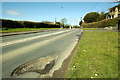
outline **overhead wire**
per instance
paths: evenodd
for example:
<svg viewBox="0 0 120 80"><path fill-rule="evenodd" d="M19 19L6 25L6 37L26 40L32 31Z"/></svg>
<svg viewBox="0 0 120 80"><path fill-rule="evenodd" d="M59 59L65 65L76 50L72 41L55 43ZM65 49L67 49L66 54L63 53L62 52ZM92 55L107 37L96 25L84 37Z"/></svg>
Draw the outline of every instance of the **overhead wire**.
<svg viewBox="0 0 120 80"><path fill-rule="evenodd" d="M98 4L98 2L94 2L96 3L89 9L89 11L92 11ZM80 17L80 21L81 20L84 18ZM88 10L87 8L86 11L88 11ZM82 13L80 14L83 14L83 10Z"/></svg>
<svg viewBox="0 0 120 80"><path fill-rule="evenodd" d="M93 6L90 10L91 11L97 6L98 2L95 2L95 4Z"/></svg>

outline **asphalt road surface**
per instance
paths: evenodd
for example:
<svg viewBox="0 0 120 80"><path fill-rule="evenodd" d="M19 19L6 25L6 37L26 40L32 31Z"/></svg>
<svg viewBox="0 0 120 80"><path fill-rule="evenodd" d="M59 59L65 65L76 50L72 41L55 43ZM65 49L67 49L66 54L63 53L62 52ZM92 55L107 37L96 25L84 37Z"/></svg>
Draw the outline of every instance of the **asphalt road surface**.
<svg viewBox="0 0 120 80"><path fill-rule="evenodd" d="M68 57L75 46L78 40L79 36L82 32L82 30L78 29L61 29L57 30L54 30L42 32L29 34L25 34L9 36L6 36L2 38L2 45L1 43L2 49L2 78L38 78L36 77L40 78L48 76L52 76L52 75L56 69L57 71L61 66L63 61ZM45 70L43 74L42 74L35 72L37 70L31 71L31 69L35 69L37 67L35 66L36 64L38 68L38 64L42 68L46 68L44 66L48 65L46 64L52 64L48 66L53 66L48 69L50 69L48 73L46 73L45 72ZM10 76L15 70L17 68L22 65L27 65L29 64L31 66L27 67L29 66L20 67L20 69L18 70L23 70L23 72L18 71L18 72L14 73L17 74L16 76ZM52 62L50 63L51 60L55 60L54 64L54 66ZM21 73L19 74L16 73ZM42 61L39 61L40 60ZM47 69L46 71L47 72ZM24 72L26 73L23 73ZM39 68L40 69L40 67Z"/></svg>

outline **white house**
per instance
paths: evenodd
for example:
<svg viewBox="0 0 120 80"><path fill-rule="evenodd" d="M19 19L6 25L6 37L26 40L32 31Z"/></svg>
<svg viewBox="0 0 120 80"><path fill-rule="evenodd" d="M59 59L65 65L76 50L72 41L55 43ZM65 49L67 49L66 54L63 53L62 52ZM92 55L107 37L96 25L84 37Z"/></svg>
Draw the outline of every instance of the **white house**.
<svg viewBox="0 0 120 80"><path fill-rule="evenodd" d="M116 17L120 16L120 4L118 5L113 7L109 9L110 11L106 17L106 19L110 19L111 17L111 19L114 18L118 18Z"/></svg>

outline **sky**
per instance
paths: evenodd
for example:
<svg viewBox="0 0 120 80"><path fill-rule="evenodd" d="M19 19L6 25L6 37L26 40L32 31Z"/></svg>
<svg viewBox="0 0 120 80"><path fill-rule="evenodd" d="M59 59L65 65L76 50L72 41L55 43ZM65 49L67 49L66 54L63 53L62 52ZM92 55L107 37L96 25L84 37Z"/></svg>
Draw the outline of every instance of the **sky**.
<svg viewBox="0 0 120 80"><path fill-rule="evenodd" d="M5 19L18 20L23 21L21 20L26 21L31 21L35 22L48 21L54 22L56 17L57 22L58 21L59 21L64 18L68 19L67 20L67 24L74 25L79 25L79 22L81 19L82 16L82 20L86 14L92 12L99 12L99 13L103 11L106 12L108 12L109 8L110 8L117 5L119 3L107 2L2 2L2 18Z"/></svg>
<svg viewBox="0 0 120 80"><path fill-rule="evenodd" d="M120 0L0 0L3 2L109 2L118 1Z"/></svg>

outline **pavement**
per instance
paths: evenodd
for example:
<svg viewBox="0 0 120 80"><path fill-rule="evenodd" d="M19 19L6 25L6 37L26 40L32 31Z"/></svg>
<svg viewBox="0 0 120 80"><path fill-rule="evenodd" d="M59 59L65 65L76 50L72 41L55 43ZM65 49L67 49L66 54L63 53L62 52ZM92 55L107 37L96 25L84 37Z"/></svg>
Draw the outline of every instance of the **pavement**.
<svg viewBox="0 0 120 80"><path fill-rule="evenodd" d="M60 29L58 30L53 30L40 32L29 34L14 35L10 36L6 36L2 37L2 45L1 43L2 49L2 78L39 78L52 77L53 73L60 68L63 62L70 54L72 50L73 50L79 39L79 36L82 32L82 30L78 29ZM46 73L40 74L43 73L39 71L48 72ZM11 76L11 74L15 74L17 76ZM54 59L54 63L50 61ZM40 66L41 66L41 68L37 67ZM51 59L48 59L49 58Z"/></svg>

